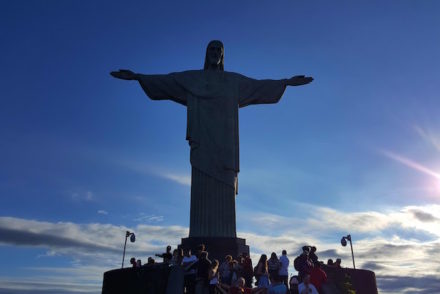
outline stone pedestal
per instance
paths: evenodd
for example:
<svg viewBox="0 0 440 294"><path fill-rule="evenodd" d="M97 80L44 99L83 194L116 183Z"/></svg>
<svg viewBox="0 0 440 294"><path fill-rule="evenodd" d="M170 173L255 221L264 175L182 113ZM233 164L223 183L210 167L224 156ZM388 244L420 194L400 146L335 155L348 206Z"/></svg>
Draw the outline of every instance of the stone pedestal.
<svg viewBox="0 0 440 294"><path fill-rule="evenodd" d="M237 258L240 254L245 253L249 256L249 247L246 243L246 240L241 238L227 237L190 237L186 238L182 238L181 246L180 244L178 248L187 249L191 249L193 254L197 253L197 246L204 243L206 251L209 253L208 258L211 260L218 259L220 263L223 261L226 255L230 255L234 258Z"/></svg>
<svg viewBox="0 0 440 294"><path fill-rule="evenodd" d="M172 287L168 286L170 273L172 269L168 264L159 263L159 264L150 265L139 268L130 268L116 269L105 272L104 275L102 289L102 294L142 294L149 293L156 294L166 293L167 289Z"/></svg>

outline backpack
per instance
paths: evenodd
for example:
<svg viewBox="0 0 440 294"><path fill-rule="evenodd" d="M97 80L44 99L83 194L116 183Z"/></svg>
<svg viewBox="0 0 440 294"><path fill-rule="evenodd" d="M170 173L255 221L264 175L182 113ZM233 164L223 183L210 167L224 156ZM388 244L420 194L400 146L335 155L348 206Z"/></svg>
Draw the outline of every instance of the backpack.
<svg viewBox="0 0 440 294"><path fill-rule="evenodd" d="M271 272L278 272L279 268L280 268L280 264L279 260L275 260L269 259L268 264L268 270Z"/></svg>

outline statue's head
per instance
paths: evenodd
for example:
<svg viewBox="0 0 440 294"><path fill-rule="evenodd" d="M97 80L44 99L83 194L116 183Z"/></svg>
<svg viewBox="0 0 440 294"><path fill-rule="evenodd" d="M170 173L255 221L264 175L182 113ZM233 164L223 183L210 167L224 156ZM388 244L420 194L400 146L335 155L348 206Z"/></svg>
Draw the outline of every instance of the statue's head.
<svg viewBox="0 0 440 294"><path fill-rule="evenodd" d="M218 40L212 40L214 41L210 41L207 47L206 52L204 67L205 70L210 69L220 70L223 71L224 69L224 47L222 42Z"/></svg>

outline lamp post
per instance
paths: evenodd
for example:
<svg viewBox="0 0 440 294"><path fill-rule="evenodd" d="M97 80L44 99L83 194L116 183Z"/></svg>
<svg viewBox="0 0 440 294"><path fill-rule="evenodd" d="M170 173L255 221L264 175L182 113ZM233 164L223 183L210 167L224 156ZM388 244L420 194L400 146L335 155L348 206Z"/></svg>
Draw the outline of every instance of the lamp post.
<svg viewBox="0 0 440 294"><path fill-rule="evenodd" d="M341 244L344 248L347 244L347 239L350 243L351 250L353 265L354 269L356 269L355 266L354 255L353 251L351 235L350 234L346 236L343 236L341 239Z"/></svg>
<svg viewBox="0 0 440 294"><path fill-rule="evenodd" d="M122 264L121 268L125 267L124 266L125 252L126 250L127 238L130 237L130 242L134 243L135 241L135 234L132 232L126 231L124 247L123 254Z"/></svg>

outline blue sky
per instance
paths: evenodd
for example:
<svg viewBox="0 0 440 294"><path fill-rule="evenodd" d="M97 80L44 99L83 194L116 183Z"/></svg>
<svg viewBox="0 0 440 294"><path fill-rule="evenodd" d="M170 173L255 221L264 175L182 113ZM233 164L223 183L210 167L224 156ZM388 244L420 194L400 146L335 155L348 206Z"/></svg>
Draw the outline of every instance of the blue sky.
<svg viewBox="0 0 440 294"><path fill-rule="evenodd" d="M131 1L125 4L108 1L11 1L3 3L0 13L1 64L0 133L0 249L0 293L25 293L29 289L47 293L100 292L102 272L119 266L125 229L137 232L137 242L129 245L127 253L145 260L168 243L175 245L187 234L189 219L190 170L188 145L185 140L186 108L168 101L150 101L136 83L113 79L108 73L113 69L126 68L143 73L164 73L202 68L206 44L213 39L223 40L225 47L225 69L256 78L285 78L298 74L312 75L316 81L304 87L288 88L279 104L246 107L240 110L240 192L237 198L237 227L240 236L246 238L255 258L262 252L287 250L292 261L303 244L316 244L323 259L342 257L346 266L350 266L349 252L338 244L342 235L352 233L357 265L375 271L381 293L432 293L440 290L439 266L440 238L440 83L440 4L435 1L339 1L330 3L325 1L226 1L214 4L201 1Z"/></svg>

